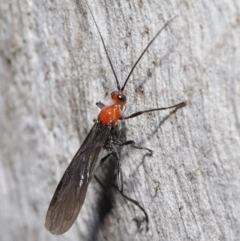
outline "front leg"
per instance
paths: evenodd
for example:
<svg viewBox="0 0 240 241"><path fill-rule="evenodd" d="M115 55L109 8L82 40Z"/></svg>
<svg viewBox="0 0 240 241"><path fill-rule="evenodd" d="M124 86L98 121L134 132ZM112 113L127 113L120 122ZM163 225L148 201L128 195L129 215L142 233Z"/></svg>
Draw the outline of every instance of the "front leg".
<svg viewBox="0 0 240 241"><path fill-rule="evenodd" d="M104 105L103 103L99 101L99 102L96 103L97 106L101 109L105 107L105 103Z"/></svg>

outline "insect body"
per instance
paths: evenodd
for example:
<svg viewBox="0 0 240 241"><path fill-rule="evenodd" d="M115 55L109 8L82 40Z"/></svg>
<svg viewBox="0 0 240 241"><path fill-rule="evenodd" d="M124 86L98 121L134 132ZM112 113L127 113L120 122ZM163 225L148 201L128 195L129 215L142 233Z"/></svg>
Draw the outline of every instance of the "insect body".
<svg viewBox="0 0 240 241"><path fill-rule="evenodd" d="M122 143L117 139L118 128L118 121L133 118L144 113L149 112L181 107L186 104L183 102L169 107L150 109L151 110L140 111L126 117L122 115L122 109L126 102L126 97L124 93L124 90L131 74L142 57L152 43L161 32L173 19L169 20L157 33L144 50L133 66L129 74L121 88L101 34L99 30L90 8L87 4L98 31L106 53L109 62L115 77L117 85L117 91L112 92L111 97L114 102L111 106L106 106L99 102L97 104L101 109L100 113L92 128L81 146L70 163L57 187L48 209L47 213L45 226L52 234L61 234L67 231L71 227L78 215L85 199L87 190L90 180L94 177L98 180L95 174L95 172L100 163L108 159L109 156L114 156L118 164L118 189L122 196L139 207L144 212L147 224L148 224L148 216L144 208L136 201L127 196L123 192L123 186L121 166L119 160L119 158L114 148L115 145L119 146L130 145L135 148L140 149L144 149L152 153L150 149L142 147L136 146L134 141L130 140ZM102 149L108 150L108 155L103 158L99 161L99 154Z"/></svg>

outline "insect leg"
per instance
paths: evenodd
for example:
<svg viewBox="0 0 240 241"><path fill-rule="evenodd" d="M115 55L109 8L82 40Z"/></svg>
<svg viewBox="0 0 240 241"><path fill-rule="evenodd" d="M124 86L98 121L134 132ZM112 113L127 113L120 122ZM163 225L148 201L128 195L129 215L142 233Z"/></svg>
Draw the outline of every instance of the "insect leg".
<svg viewBox="0 0 240 241"><path fill-rule="evenodd" d="M148 216L145 210L139 203L139 202L127 196L123 193L123 177L122 173L121 164L119 160L119 157L115 150L112 147L112 150L105 156L101 159L100 164L104 163L111 155L116 159L118 167L117 182L118 186L118 190L120 193L124 198L132 203L137 206L141 209L145 216L147 231L149 222ZM108 191L95 174L94 177L99 184L105 191L108 197L111 198L111 196ZM117 143L120 145L130 145L136 143L133 141L127 141L122 143ZM141 148L141 147L138 149L148 149L146 148Z"/></svg>
<svg viewBox="0 0 240 241"><path fill-rule="evenodd" d="M100 101L95 104L101 109L106 106L101 102Z"/></svg>
<svg viewBox="0 0 240 241"><path fill-rule="evenodd" d="M150 154L151 155L153 154L153 150L149 149L149 148L137 146L135 145L135 141L131 140L130 140L120 143L119 142L113 143L114 145L121 146L127 146L129 145L134 148L139 149L147 150Z"/></svg>
<svg viewBox="0 0 240 241"><path fill-rule="evenodd" d="M95 180L96 180L103 189L109 198L112 199L110 193L104 185L96 175L94 175ZM111 153L108 153L107 155L103 157L100 161L100 165L102 165L111 155Z"/></svg>
<svg viewBox="0 0 240 241"><path fill-rule="evenodd" d="M124 117L121 117L121 120L133 118L140 115L144 113L156 111L165 110L173 108L176 108L176 111L179 107L180 108L186 105L185 101L180 103L169 107L165 107L152 109L141 111L139 111L130 115L126 117L122 116Z"/></svg>
<svg viewBox="0 0 240 241"><path fill-rule="evenodd" d="M148 215L144 208L139 204L139 202L127 196L123 193L124 192L119 190L120 194L127 200L131 202L137 206L141 209L145 216L146 224L146 228L148 232L149 229L149 220Z"/></svg>
<svg viewBox="0 0 240 241"><path fill-rule="evenodd" d="M118 165L117 169L118 167L117 178L118 190L124 191L123 190L123 178L122 173L121 164L119 160L119 157L115 150L114 149L111 153L114 158L115 156L115 158L117 162L117 167Z"/></svg>
<svg viewBox="0 0 240 241"><path fill-rule="evenodd" d="M127 200L139 207L141 209L145 216L146 224L146 228L148 232L148 230L149 220L148 215L144 208L139 204L139 202L127 196L123 193L123 179L121 166L118 155L117 154L114 150L112 153L112 154L116 159L118 166L118 190L123 197Z"/></svg>
<svg viewBox="0 0 240 241"><path fill-rule="evenodd" d="M95 179L104 191L109 200L112 202L112 196L110 192L109 191L100 180L95 174L94 177Z"/></svg>

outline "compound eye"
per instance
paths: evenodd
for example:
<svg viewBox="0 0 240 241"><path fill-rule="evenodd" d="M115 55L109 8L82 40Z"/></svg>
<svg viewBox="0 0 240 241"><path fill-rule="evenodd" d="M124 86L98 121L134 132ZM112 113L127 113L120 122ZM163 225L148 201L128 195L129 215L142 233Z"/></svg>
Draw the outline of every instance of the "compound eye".
<svg viewBox="0 0 240 241"><path fill-rule="evenodd" d="M119 101L120 99L120 101L125 103L126 101L126 96L123 94L119 94L117 97Z"/></svg>

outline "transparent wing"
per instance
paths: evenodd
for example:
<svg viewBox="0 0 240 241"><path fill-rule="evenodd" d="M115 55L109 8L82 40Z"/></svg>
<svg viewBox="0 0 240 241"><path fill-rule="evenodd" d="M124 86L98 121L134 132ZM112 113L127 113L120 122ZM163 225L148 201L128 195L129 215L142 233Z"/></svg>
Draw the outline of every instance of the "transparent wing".
<svg viewBox="0 0 240 241"><path fill-rule="evenodd" d="M65 232L71 227L78 215L85 199L87 189L89 182L93 176L95 171L99 154L104 145L108 138L112 127L102 125L98 122L96 122L93 127L66 170L62 178L57 187L48 209L46 216L46 220L45 225L48 230L52 233L57 235Z"/></svg>

